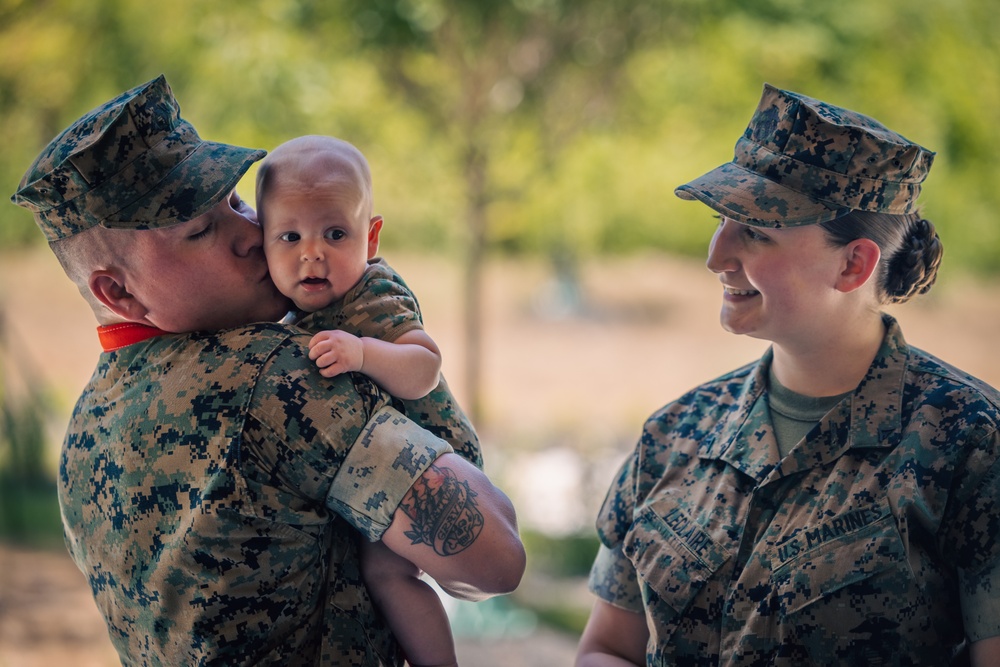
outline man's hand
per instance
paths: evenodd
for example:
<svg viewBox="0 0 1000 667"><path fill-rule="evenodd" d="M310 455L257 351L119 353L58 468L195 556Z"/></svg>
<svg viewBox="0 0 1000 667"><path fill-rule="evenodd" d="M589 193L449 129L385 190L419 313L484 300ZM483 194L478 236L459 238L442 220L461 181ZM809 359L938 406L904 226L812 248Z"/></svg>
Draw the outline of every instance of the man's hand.
<svg viewBox="0 0 1000 667"><path fill-rule="evenodd" d="M362 340L354 335L338 330L326 330L315 334L309 342L309 358L315 361L320 370L320 374L329 378L343 373L361 370L364 362L364 350Z"/></svg>

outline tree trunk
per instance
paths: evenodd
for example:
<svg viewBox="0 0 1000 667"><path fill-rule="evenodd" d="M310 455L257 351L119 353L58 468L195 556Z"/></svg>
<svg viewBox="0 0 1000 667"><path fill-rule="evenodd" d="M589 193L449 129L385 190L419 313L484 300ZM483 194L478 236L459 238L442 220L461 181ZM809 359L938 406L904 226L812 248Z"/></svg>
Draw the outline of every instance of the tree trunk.
<svg viewBox="0 0 1000 667"><path fill-rule="evenodd" d="M469 233L464 276L464 307L465 361L466 409L472 422L477 428L481 426L484 417L482 392L483 384L483 361L482 357L483 337L483 280L487 238L485 182L486 161L483 152L470 145L466 153L465 168L467 187L467 220Z"/></svg>

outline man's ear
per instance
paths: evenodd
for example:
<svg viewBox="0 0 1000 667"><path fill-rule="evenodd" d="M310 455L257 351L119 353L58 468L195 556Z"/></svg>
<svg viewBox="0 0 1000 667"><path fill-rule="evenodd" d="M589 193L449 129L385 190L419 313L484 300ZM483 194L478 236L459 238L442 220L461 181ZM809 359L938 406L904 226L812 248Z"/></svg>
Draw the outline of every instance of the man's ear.
<svg viewBox="0 0 1000 667"><path fill-rule="evenodd" d="M368 235L368 260L373 258L378 254L379 240L379 236L383 223L383 218L379 214L371 218Z"/></svg>
<svg viewBox="0 0 1000 667"><path fill-rule="evenodd" d="M864 286L873 275L878 265L881 253L878 245L870 239L862 238L853 241L844 247L845 256L845 263L837 281L836 288L842 292L849 292Z"/></svg>
<svg viewBox="0 0 1000 667"><path fill-rule="evenodd" d="M143 322L148 310L138 299L127 290L124 273L117 269L95 270L90 275L88 282L90 290L95 297L99 301L116 315L129 322Z"/></svg>

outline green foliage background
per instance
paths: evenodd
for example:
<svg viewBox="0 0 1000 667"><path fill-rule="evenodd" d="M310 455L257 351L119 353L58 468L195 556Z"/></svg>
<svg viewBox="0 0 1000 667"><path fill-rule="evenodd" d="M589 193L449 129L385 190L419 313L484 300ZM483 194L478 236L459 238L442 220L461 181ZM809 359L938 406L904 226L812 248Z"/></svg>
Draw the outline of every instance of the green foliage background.
<svg viewBox="0 0 1000 667"><path fill-rule="evenodd" d="M56 134L83 113L129 88L165 73L187 117L206 138L269 149L294 136L310 133L338 135L354 143L369 157L375 180L377 210L386 218L383 245L462 255L473 266L485 251L582 258L655 249L702 257L714 226L708 208L676 199L673 188L729 159L766 82L867 113L938 153L922 202L946 242L945 271L1000 275L1000 168L1000 14L991 0L388 0L0 0L0 195L9 196L35 155ZM46 404L41 393L15 404L0 376L0 538L59 542L58 507L42 458ZM547 574L582 576L597 545L593 535L560 539L528 532L524 540ZM43 241L28 212L9 204L0 206L0 247L8 250ZM555 604L534 610L546 621L579 632L587 612ZM240 192L252 198L252 172Z"/></svg>
<svg viewBox="0 0 1000 667"><path fill-rule="evenodd" d="M205 137L267 148L302 133L332 133L356 143L369 157L376 179L376 207L386 216L385 244L460 253L469 232L469 151L480 151L487 186L475 196L487 222L486 245L493 251L520 252L623 253L651 247L701 256L711 231L708 208L676 200L673 187L727 160L767 82L868 113L939 154L922 201L945 240L948 268L1000 273L997 170L1000 121L1000 15L989 0L754 0L646 0L640 3L548 0L236 0L149 2L142 0L0 0L0 181L7 196L46 141L79 115L123 90L165 72L188 117ZM41 241L26 211L0 206L0 241L7 247Z"/></svg>

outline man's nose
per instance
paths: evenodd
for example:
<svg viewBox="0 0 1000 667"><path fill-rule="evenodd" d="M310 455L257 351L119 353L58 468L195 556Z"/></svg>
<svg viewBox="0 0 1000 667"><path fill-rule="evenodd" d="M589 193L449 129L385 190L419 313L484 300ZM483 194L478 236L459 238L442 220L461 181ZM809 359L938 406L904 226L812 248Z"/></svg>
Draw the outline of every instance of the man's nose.
<svg viewBox="0 0 1000 667"><path fill-rule="evenodd" d="M263 244L262 231L255 219L234 211L227 219L229 224L233 231L233 252L240 257L245 257L255 252L263 250Z"/></svg>

